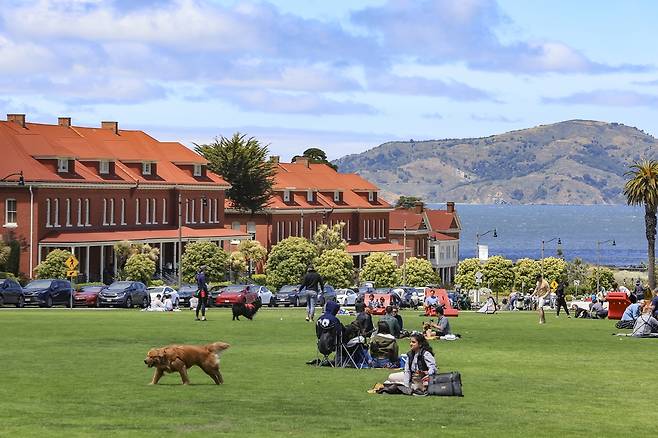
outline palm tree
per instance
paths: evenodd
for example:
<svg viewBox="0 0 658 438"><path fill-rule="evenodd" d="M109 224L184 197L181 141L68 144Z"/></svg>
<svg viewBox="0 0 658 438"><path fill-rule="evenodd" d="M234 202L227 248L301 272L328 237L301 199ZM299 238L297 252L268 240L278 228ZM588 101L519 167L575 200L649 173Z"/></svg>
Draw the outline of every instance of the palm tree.
<svg viewBox="0 0 658 438"><path fill-rule="evenodd" d="M624 189L624 194L629 205L644 205L645 209L645 229L648 246L648 275L650 288L653 290L656 286L655 277L655 248L658 200L658 161L652 160L643 160L630 166L631 170L624 175L631 177L626 183Z"/></svg>

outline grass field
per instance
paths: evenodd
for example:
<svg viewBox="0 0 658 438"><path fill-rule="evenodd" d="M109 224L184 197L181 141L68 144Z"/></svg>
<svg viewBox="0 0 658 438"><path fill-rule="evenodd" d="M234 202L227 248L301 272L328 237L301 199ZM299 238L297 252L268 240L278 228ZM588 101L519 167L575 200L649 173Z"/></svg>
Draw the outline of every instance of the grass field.
<svg viewBox="0 0 658 438"><path fill-rule="evenodd" d="M549 312L546 326L538 326L535 314L521 312L486 315L467 313L451 321L454 330L464 336L456 342L432 342L441 371L459 370L462 374L465 398L413 397L366 394L366 390L387 377L388 371L320 368L305 365L305 361L315 357L315 338L312 324L304 322L302 309L262 309L254 321L232 322L229 309L210 309L208 323L194 322L190 311L170 314L121 310L1 309L0 330L2 337L0 384L0 436L24 437L35 436L241 436L439 436L656 436L654 366L658 357L658 340L614 338L614 321L557 319ZM191 385L183 387L177 374L166 375L158 386L147 385L153 372L142 363L147 349L172 343L205 343L219 340L233 344L223 356L222 370L226 384L217 387L196 367L190 372ZM416 312L403 312L406 329L420 328L421 319ZM408 350L408 341L401 340L401 351Z"/></svg>

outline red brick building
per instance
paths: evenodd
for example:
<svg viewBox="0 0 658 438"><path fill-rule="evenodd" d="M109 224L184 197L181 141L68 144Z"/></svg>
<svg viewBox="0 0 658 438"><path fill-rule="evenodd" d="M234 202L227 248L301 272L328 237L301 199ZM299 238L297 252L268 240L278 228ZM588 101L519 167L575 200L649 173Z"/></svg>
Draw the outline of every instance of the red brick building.
<svg viewBox="0 0 658 438"><path fill-rule="evenodd" d="M444 284L451 284L456 274L456 269L459 259L459 236L461 229L461 224L453 202L447 202L445 210L426 209L423 204L419 202L411 209L397 208L390 213L390 234L392 243L399 243L406 247L406 257L426 258L431 262Z"/></svg>
<svg viewBox="0 0 658 438"><path fill-rule="evenodd" d="M339 173L326 164L312 164L305 158L298 157L291 163L280 163L278 157L272 157L277 166L277 172L273 196L265 209L253 215L235 210L227 203L226 222L232 229L251 234L269 250L273 245L290 236L311 238L321 224L331 225L344 222L343 237L348 243L347 251L354 256L355 266L360 267L363 262L363 258L373 252L386 252L395 256L402 252L402 248L399 244L391 243L389 239L389 214L393 209L390 204L378 196L378 188L358 175Z"/></svg>
<svg viewBox="0 0 658 438"><path fill-rule="evenodd" d="M160 249L161 256L157 266L159 271L175 268L178 263L179 227L182 243L201 239L214 241L225 246L233 239L248 238L247 234L224 228L224 192L229 186L222 178L206 169L207 161L180 143L158 141L141 131L119 129L117 122L103 122L99 128L73 127L70 118L60 118L55 125L27 123L24 115L7 115L7 121L0 121L0 149L4 153L0 165L0 177L7 176L0 184L0 213L4 219L3 236L5 241L16 240L21 244L20 271L31 277L35 268L51 249L59 248L71 250L80 261L79 271L84 279L95 281L117 269L113 248L114 243L124 240L148 243ZM22 173L25 185L19 185L19 176L15 173Z"/></svg>

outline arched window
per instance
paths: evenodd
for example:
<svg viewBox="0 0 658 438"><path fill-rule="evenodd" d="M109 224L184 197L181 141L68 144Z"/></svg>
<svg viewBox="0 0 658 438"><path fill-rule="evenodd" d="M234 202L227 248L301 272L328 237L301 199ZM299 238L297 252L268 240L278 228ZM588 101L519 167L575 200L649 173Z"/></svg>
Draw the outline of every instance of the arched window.
<svg viewBox="0 0 658 438"><path fill-rule="evenodd" d="M141 224L140 219L140 201L138 197L136 200L136 216L135 223L137 224Z"/></svg>
<svg viewBox="0 0 658 438"><path fill-rule="evenodd" d="M153 198L151 200L151 205L152 221L150 221L154 224L157 224L157 219L156 200L157 199Z"/></svg>
<svg viewBox="0 0 658 438"><path fill-rule="evenodd" d="M145 222L146 224L150 224L151 223L150 208L150 203L148 198L146 198L145 201Z"/></svg>
<svg viewBox="0 0 658 438"><path fill-rule="evenodd" d="M185 204L185 223L189 223L189 199L186 199Z"/></svg>
<svg viewBox="0 0 658 438"><path fill-rule="evenodd" d="M90 219L90 202L89 198L85 198L85 226L91 226Z"/></svg>
<svg viewBox="0 0 658 438"><path fill-rule="evenodd" d="M109 215L109 219L110 225L116 225L115 222L115 205L114 198L110 198L109 203L109 209L110 207Z"/></svg>
<svg viewBox="0 0 658 438"><path fill-rule="evenodd" d="M204 212L204 204L205 198L201 198L199 204L200 213L199 218L199 222L201 223L205 223Z"/></svg>
<svg viewBox="0 0 658 438"><path fill-rule="evenodd" d="M166 208L166 200L164 197L162 200L162 222L163 224L167 224L168 223L167 219Z"/></svg>
<svg viewBox="0 0 658 438"><path fill-rule="evenodd" d="M77 226L83 226L82 219L82 200L83 199L79 198L77 200Z"/></svg>
<svg viewBox="0 0 658 438"><path fill-rule="evenodd" d="M103 201L103 222L102 220L103 225L108 225L107 218L107 199L104 198Z"/></svg>
<svg viewBox="0 0 658 438"><path fill-rule="evenodd" d="M214 199L214 223L218 223L219 222L218 215L218 200L216 199Z"/></svg>
<svg viewBox="0 0 658 438"><path fill-rule="evenodd" d="M191 211L190 214L191 219L191 223L196 223L195 212L195 201L193 198L190 202L190 207Z"/></svg>
<svg viewBox="0 0 658 438"><path fill-rule="evenodd" d="M55 198L54 201L55 201L54 206L54 227L60 227L59 218L59 198Z"/></svg>
<svg viewBox="0 0 658 438"><path fill-rule="evenodd" d="M121 204L120 221L121 225L126 225L125 218L125 199L122 198L121 200Z"/></svg>
<svg viewBox="0 0 658 438"><path fill-rule="evenodd" d="M71 227L71 202L70 198L67 198L66 201L66 227Z"/></svg>

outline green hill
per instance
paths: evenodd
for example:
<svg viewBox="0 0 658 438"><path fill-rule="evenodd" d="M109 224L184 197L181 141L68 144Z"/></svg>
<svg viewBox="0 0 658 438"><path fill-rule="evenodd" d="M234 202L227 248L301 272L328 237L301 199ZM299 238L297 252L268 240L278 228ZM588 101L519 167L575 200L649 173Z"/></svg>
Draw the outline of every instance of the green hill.
<svg viewBox="0 0 658 438"><path fill-rule="evenodd" d="M402 194L422 197L427 202L441 202L449 200L466 203L563 204L620 204L626 202L622 192L629 164L643 158L655 158L658 150L658 140L636 128L614 123L580 120L571 120L482 138L452 139L399 142L389 142L362 153L349 155L335 161L341 172L355 172L376 184L382 189L383 196L391 200Z"/></svg>

